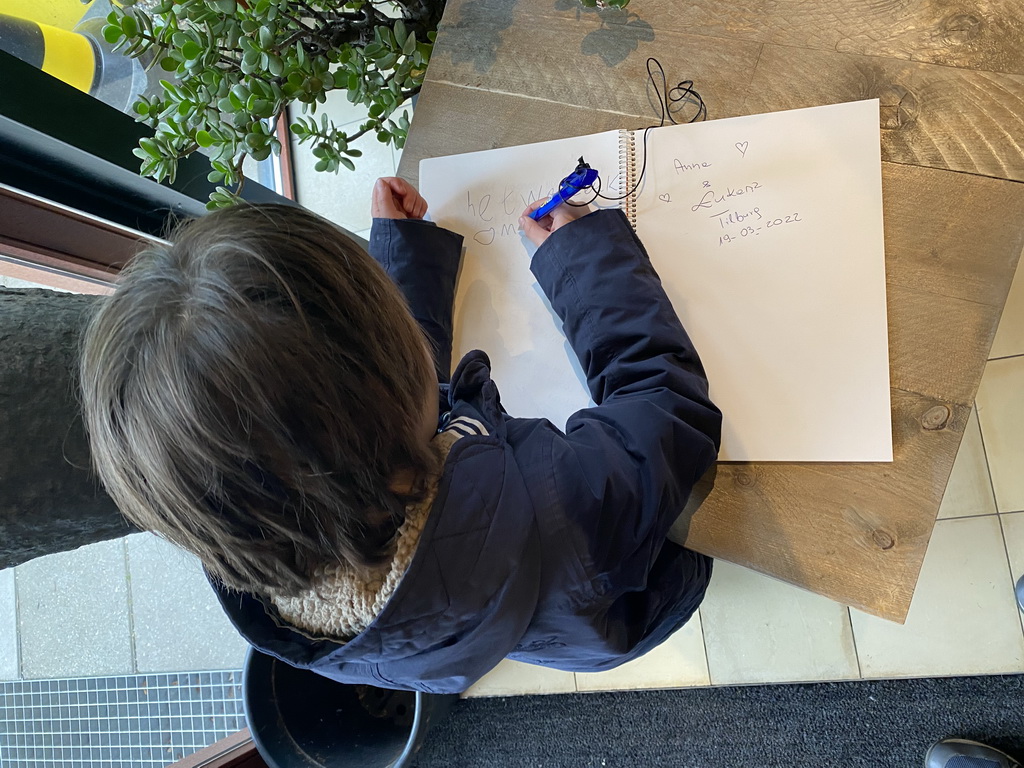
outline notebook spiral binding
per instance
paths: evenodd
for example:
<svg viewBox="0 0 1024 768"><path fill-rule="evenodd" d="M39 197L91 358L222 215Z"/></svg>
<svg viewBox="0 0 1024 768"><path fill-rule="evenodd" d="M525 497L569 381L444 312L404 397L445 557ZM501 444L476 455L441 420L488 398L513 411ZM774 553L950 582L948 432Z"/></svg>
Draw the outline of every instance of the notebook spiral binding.
<svg viewBox="0 0 1024 768"><path fill-rule="evenodd" d="M632 189L636 182L636 145L635 132L628 130L619 130L619 177L622 181L621 191L624 192ZM626 215L632 228L636 229L637 208L635 192L625 197L622 203L622 209Z"/></svg>

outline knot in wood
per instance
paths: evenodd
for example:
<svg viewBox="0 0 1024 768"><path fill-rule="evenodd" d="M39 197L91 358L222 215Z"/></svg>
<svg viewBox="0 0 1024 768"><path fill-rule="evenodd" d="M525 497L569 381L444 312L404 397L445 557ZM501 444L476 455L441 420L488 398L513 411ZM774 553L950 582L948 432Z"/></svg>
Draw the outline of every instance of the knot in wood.
<svg viewBox="0 0 1024 768"><path fill-rule="evenodd" d="M940 26L940 36L943 42L952 46L957 46L965 44L975 39L979 34L982 24L982 20L971 14L953 14L943 20Z"/></svg>
<svg viewBox="0 0 1024 768"><path fill-rule="evenodd" d="M895 537L887 531L882 529L877 529L872 532L871 536L874 543L882 550L888 550L894 547L896 543Z"/></svg>
<svg viewBox="0 0 1024 768"><path fill-rule="evenodd" d="M745 471L739 471L735 477L735 483L740 486L746 488L752 487L755 483L755 479L752 473Z"/></svg>
<svg viewBox="0 0 1024 768"><path fill-rule="evenodd" d="M940 430L945 428L951 415L951 411L946 405L939 405L931 408L922 415L921 419L921 423L924 429L931 431Z"/></svg>
<svg viewBox="0 0 1024 768"><path fill-rule="evenodd" d="M878 94L880 102L880 127L884 130L892 130L904 128L908 128L917 122L918 107L916 98L910 90L898 84L890 84L882 89Z"/></svg>

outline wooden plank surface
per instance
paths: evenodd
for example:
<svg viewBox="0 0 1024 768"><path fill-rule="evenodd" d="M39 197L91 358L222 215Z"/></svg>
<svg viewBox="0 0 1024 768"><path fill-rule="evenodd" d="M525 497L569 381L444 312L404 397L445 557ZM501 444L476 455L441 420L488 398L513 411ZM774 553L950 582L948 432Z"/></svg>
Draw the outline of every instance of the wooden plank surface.
<svg viewBox="0 0 1024 768"><path fill-rule="evenodd" d="M742 2L722 2L718 0L698 0L684 4L675 2L633 2L626 10L633 24L646 23L657 32L674 31L723 39L753 41L789 47L859 54L1010 73L1024 73L1024 61L1019 42L1024 39L1024 4L1019 0L942 0L815 0L811 2L768 0L746 0ZM588 12L607 19L610 27L617 11ZM530 5L531 12L544 13L543 6Z"/></svg>
<svg viewBox="0 0 1024 768"><path fill-rule="evenodd" d="M905 617L942 496L1024 240L1024 72L1024 1L972 4L954 1L780 3L761 0L739 6L706 0L684 5L663 0L634 0L627 12L587 12L568 0L450 0L399 173L416 181L419 159L650 124L655 113L645 63L648 55L658 56L672 81L692 77L714 118L878 97L882 104L881 127L894 453L892 464L720 464L691 501L695 510L688 545L899 622Z"/></svg>
<svg viewBox="0 0 1024 768"><path fill-rule="evenodd" d="M743 109L746 114L879 97L881 104L881 143L883 160L1024 181L1024 76L975 71L869 56L805 50L766 45L758 62Z"/></svg>
<svg viewBox="0 0 1024 768"><path fill-rule="evenodd" d="M1024 28L1013 42L1002 32L978 47L989 53L973 58L1002 66L1004 70L969 70L878 54L885 46L845 46L844 53L812 36L815 30L834 31L840 20L852 17L851 10L827 9L816 3L793 4L785 14L755 8L757 20L774 19L789 35L775 34L765 25L759 38L726 36L719 24L690 25L672 2L632 3L651 19L650 40L640 39L628 24L610 24L601 20L619 17L617 11L583 13L551 11L545 4L519 2L496 10L497 0L486 0L488 34L480 34L472 24L459 22L469 6L482 14L480 0L449 6L429 72L430 83L443 83L623 114L616 127L635 128L657 122L660 113L647 76L646 57L657 56L671 83L691 78L707 105L711 119L878 97L882 104L882 151L884 160L1024 180L1024 74ZM918 3L904 25L935 10L935 3ZM1013 4L1024 15L1024 0L1017 0L992 18L1006 18ZM735 6L721 2L703 4L722 12ZM936 26L925 36L933 43L942 37ZM1002 28L994 22L981 26L994 34ZM996 56L996 42L1005 40L1004 55ZM498 57L494 45L515 53ZM971 45L948 45L963 53ZM510 27L494 30L511 19ZM919 57L932 62L936 55Z"/></svg>

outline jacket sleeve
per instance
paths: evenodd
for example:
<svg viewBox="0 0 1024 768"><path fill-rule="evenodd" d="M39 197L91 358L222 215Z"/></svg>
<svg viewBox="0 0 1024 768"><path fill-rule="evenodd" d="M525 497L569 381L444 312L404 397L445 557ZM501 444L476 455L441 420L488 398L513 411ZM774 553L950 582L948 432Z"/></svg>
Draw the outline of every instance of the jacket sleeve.
<svg viewBox="0 0 1024 768"><path fill-rule="evenodd" d="M395 220L378 218L373 220L369 243L369 253L387 272L403 293L414 317L427 335L433 348L439 381L443 383L449 380L451 371L453 305L456 279L462 252L462 236L426 221L410 219Z"/></svg>
<svg viewBox="0 0 1024 768"><path fill-rule="evenodd" d="M646 253L621 211L596 211L555 231L536 252L530 267L564 325L564 331L585 372L596 407L580 410L567 421L565 433L554 438L551 459L557 496L564 502L570 520L576 522L586 540L581 557L592 576L608 575L608 587L641 588L671 526L682 510L693 485L717 458L722 416L709 398L708 383L699 357L677 316Z"/></svg>

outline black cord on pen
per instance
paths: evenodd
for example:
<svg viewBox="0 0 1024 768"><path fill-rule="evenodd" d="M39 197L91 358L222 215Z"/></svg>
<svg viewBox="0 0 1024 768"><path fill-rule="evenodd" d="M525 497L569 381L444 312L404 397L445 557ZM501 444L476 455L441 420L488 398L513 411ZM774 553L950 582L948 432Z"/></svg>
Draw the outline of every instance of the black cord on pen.
<svg viewBox="0 0 1024 768"><path fill-rule="evenodd" d="M640 174L631 189L619 197L609 197L601 194L601 181L599 177L591 188L595 194L589 201L577 203L566 201L569 206L580 207L589 205L599 198L613 202L622 200L634 194L643 181L646 171L648 134L654 128L665 126L666 120L673 124L679 124L673 113L673 104L683 103L675 112L679 112L687 105L696 105L696 110L686 123L707 119L707 109L704 100L693 88L694 84L693 80L684 80L669 89L665 72L660 62L653 57L649 57L646 63L649 82L657 96L657 102L660 113L660 124L648 126L644 129L642 141L643 156ZM652 64L657 68L661 81L660 90L658 81L652 68ZM567 176L560 184L566 182Z"/></svg>

